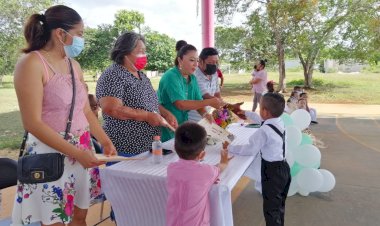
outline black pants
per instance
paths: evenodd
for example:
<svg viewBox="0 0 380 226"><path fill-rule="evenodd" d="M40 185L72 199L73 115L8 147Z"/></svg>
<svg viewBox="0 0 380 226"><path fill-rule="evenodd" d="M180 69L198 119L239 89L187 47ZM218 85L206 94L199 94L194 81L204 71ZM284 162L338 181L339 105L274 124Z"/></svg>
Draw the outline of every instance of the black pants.
<svg viewBox="0 0 380 226"><path fill-rule="evenodd" d="M290 168L287 162L283 161L269 162L263 159L262 158L261 172L263 203L263 210L266 223L267 226L284 226L285 202L289 188L291 180L290 173Z"/></svg>

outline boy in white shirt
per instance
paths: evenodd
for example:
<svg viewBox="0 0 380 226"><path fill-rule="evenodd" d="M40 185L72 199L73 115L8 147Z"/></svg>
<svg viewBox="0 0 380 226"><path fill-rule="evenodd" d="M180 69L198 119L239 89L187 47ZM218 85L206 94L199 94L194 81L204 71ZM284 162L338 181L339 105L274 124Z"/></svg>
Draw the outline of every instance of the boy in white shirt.
<svg viewBox="0 0 380 226"><path fill-rule="evenodd" d="M277 93L267 93L261 98L260 105L260 117L256 112L245 112L246 116L257 121L261 119L263 120L262 125L249 139L249 144L243 145L230 145L228 149L231 153L239 155L251 155L260 151L262 159L261 164L261 177L263 201L263 210L266 222L266 225L279 225L284 226L285 202L291 181L290 172L290 168L285 159L285 129L283 121L280 117L284 110L285 105L285 101L282 95Z"/></svg>

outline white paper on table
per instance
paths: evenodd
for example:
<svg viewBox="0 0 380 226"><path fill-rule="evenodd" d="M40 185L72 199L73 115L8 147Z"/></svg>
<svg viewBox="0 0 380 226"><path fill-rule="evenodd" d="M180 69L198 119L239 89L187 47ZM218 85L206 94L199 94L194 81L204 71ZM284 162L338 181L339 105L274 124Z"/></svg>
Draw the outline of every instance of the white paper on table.
<svg viewBox="0 0 380 226"><path fill-rule="evenodd" d="M174 139L169 140L167 141L162 143L162 148L165 149L175 151L174 144Z"/></svg>
<svg viewBox="0 0 380 226"><path fill-rule="evenodd" d="M100 161L109 162L120 161L137 160L142 160L145 158L139 158L127 157L115 155L113 156L106 156L103 154L95 154L95 157Z"/></svg>
<svg viewBox="0 0 380 226"><path fill-rule="evenodd" d="M215 123L211 123L206 119L204 118L198 122L198 124L204 127L208 135L217 140L219 140L223 142L227 141L227 142L231 143L234 139L235 138L233 134L227 131L216 124Z"/></svg>

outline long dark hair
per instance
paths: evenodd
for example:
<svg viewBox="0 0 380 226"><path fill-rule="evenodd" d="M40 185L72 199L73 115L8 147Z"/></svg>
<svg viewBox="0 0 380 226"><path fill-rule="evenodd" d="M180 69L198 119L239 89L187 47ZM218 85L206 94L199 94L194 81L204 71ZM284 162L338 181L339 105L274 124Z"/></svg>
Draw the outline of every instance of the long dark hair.
<svg viewBox="0 0 380 226"><path fill-rule="evenodd" d="M78 13L73 9L69 7L62 5L58 5L48 8L44 14L35 14L31 15L25 25L24 31L24 35L27 43L27 47L21 50L25 53L28 53L43 48L50 39L52 30L57 28L61 28L67 31L73 28L74 26L82 21L82 19Z"/></svg>
<svg viewBox="0 0 380 226"><path fill-rule="evenodd" d="M260 59L260 64L265 68L267 61L268 63L267 59L262 59L261 61Z"/></svg>
<svg viewBox="0 0 380 226"><path fill-rule="evenodd" d="M180 48L180 49L177 53L177 57L175 58L175 62L174 62L176 66L180 66L179 65L178 57L179 58L183 59L183 56L187 54L190 51L197 51L197 50L193 45L189 44L187 44Z"/></svg>

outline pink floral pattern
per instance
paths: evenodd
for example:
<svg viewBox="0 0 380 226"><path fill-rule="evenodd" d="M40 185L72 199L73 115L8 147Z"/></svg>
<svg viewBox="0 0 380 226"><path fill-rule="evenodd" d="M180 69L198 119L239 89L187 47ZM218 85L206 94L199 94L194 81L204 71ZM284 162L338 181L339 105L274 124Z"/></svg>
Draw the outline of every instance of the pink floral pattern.
<svg viewBox="0 0 380 226"><path fill-rule="evenodd" d="M12 220L16 225L28 224L38 221L42 221L46 224L51 224L60 222L66 224L71 222L74 210L74 203L82 207L90 205L93 198L102 197L99 170L98 168L93 168L88 170L83 168L75 159L66 157L65 162L65 168L63 176L57 181L47 183L31 184L18 184L17 189ZM87 131L78 136L70 134L69 138L69 142L84 150L93 151L90 133ZM27 142L27 150L31 153L46 153L56 151L38 141L33 140ZM84 190L80 190L81 195L87 196L88 200L81 198L81 202L76 201L77 189L78 185L82 188L89 188ZM29 208L33 206L36 208Z"/></svg>
<svg viewBox="0 0 380 226"><path fill-rule="evenodd" d="M25 199L28 199L33 193L37 188L37 185L35 184L18 184L17 189L17 196L16 200L19 204L20 203Z"/></svg>
<svg viewBox="0 0 380 226"><path fill-rule="evenodd" d="M91 150L92 147L91 142L91 136L89 131L84 132L80 137L79 140L79 147L82 149L87 150Z"/></svg>
<svg viewBox="0 0 380 226"><path fill-rule="evenodd" d="M91 177L90 180L91 185L90 190L90 195L91 199L96 199L98 196L102 195L101 188L101 183L100 179L99 170L98 168L94 168L89 171Z"/></svg>

